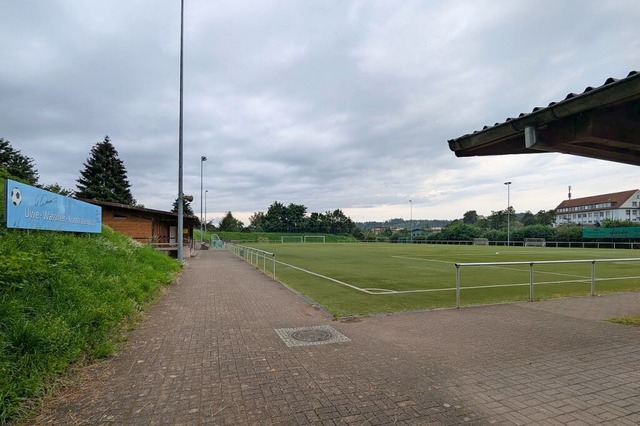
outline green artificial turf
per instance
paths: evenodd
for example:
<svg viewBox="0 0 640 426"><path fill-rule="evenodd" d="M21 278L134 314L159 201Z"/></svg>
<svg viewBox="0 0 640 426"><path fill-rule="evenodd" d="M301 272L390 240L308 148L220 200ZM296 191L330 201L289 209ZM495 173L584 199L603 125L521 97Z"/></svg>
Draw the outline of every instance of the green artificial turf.
<svg viewBox="0 0 640 426"><path fill-rule="evenodd" d="M369 243L351 244L294 244L251 244L251 246L274 253L277 259L276 276L279 281L307 296L337 316L362 315L384 312L402 311L456 306L456 263L517 262L635 258L635 251L623 250L533 247L513 247L446 245L422 245ZM461 304L466 305L529 300L530 265L466 266L460 268L461 290ZM534 299L539 300L553 297L590 294L592 263L534 265ZM635 291L640 289L640 262L596 263L596 293L623 291ZM326 278L375 292L397 291L393 294L367 294ZM295 268L300 268L325 277L310 274ZM271 274L271 267L267 266L267 272Z"/></svg>

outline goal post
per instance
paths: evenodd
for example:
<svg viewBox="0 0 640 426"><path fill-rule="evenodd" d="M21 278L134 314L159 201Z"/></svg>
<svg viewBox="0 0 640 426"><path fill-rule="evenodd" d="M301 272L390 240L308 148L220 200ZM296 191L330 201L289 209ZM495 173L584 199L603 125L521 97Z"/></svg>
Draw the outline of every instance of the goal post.
<svg viewBox="0 0 640 426"><path fill-rule="evenodd" d="M474 238L473 241L473 245L489 245L489 241L488 238Z"/></svg>
<svg viewBox="0 0 640 426"><path fill-rule="evenodd" d="M525 247L530 246L546 247L546 240L543 238L525 238L524 241L524 245Z"/></svg>
<svg viewBox="0 0 640 426"><path fill-rule="evenodd" d="M304 243L325 243L326 239L324 235L305 235L303 239Z"/></svg>
<svg viewBox="0 0 640 426"><path fill-rule="evenodd" d="M302 243L303 241L303 236L281 236L281 243Z"/></svg>

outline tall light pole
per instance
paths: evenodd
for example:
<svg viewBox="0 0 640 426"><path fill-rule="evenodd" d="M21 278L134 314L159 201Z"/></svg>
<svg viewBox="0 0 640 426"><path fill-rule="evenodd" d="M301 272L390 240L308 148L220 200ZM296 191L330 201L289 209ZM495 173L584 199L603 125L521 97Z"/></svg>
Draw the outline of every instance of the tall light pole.
<svg viewBox="0 0 640 426"><path fill-rule="evenodd" d="M510 181L503 183L508 186L507 187L508 196L507 209L507 226L508 238L507 245L510 246L510 186L512 182Z"/></svg>
<svg viewBox="0 0 640 426"><path fill-rule="evenodd" d="M177 242L178 246L177 255L179 262L183 262L183 213L184 215L183 200L184 196L183 191L183 49L184 27L184 0L181 0L180 33L180 49L179 82L179 153L178 194L178 211Z"/></svg>
<svg viewBox="0 0 640 426"><path fill-rule="evenodd" d="M206 227L207 209L207 196L208 190L205 190L204 201L205 199L204 206L204 216L205 226L204 224L205 231L206 233Z"/></svg>
<svg viewBox="0 0 640 426"><path fill-rule="evenodd" d="M203 165L206 160L207 162L207 157L205 156L201 156L201 193L200 202L201 200L200 219L200 232L200 241L202 244L203 240L204 225L203 218Z"/></svg>
<svg viewBox="0 0 640 426"><path fill-rule="evenodd" d="M412 243L413 228L412 221L412 200L409 200L410 204L410 243Z"/></svg>

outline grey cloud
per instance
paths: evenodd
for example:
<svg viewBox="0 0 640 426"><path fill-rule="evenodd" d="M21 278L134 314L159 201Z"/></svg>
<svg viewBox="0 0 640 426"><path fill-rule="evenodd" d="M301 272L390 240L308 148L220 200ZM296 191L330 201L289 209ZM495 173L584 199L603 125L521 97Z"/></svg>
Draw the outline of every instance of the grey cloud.
<svg viewBox="0 0 640 426"><path fill-rule="evenodd" d="M312 211L366 207L370 218L378 218L375 210L404 212L409 198L433 217L460 217L469 207L487 213L504 205L502 181L510 179L522 209L549 209L560 201L566 181L600 192L630 189L640 173L624 166L550 154L521 157L455 158L446 141L564 97L568 92L603 83L608 76L623 77L638 64L635 55L640 45L635 35L640 3L629 0L616 2L546 1L505 2L481 1L430 2L250 1L186 1L185 28L185 115L184 120L185 192L197 195L193 206L199 206L200 155L206 155L204 186L210 190L208 202L212 216L227 211L252 212L266 209L274 200L306 204ZM179 3L113 0L87 3L53 1L8 3L0 17L0 49L7 65L0 69L0 134L36 161L43 182L72 187L91 147L108 133L126 164L134 196L147 207L169 209L177 194ZM553 188L551 200L540 194L543 187ZM585 164L599 175L583 170Z"/></svg>

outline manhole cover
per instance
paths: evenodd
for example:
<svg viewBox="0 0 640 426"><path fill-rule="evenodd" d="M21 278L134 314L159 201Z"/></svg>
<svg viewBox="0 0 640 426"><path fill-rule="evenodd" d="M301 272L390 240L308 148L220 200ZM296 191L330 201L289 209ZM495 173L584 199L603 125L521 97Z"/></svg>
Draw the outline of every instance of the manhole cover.
<svg viewBox="0 0 640 426"><path fill-rule="evenodd" d="M304 342L320 342L328 340L333 336L329 331L324 330L308 329L303 329L301 330L295 331L290 334L291 338Z"/></svg>
<svg viewBox="0 0 640 426"><path fill-rule="evenodd" d="M286 345L290 347L295 346L302 346L335 343L346 342L351 340L330 326L313 326L311 327L289 328L277 329L275 330Z"/></svg>

